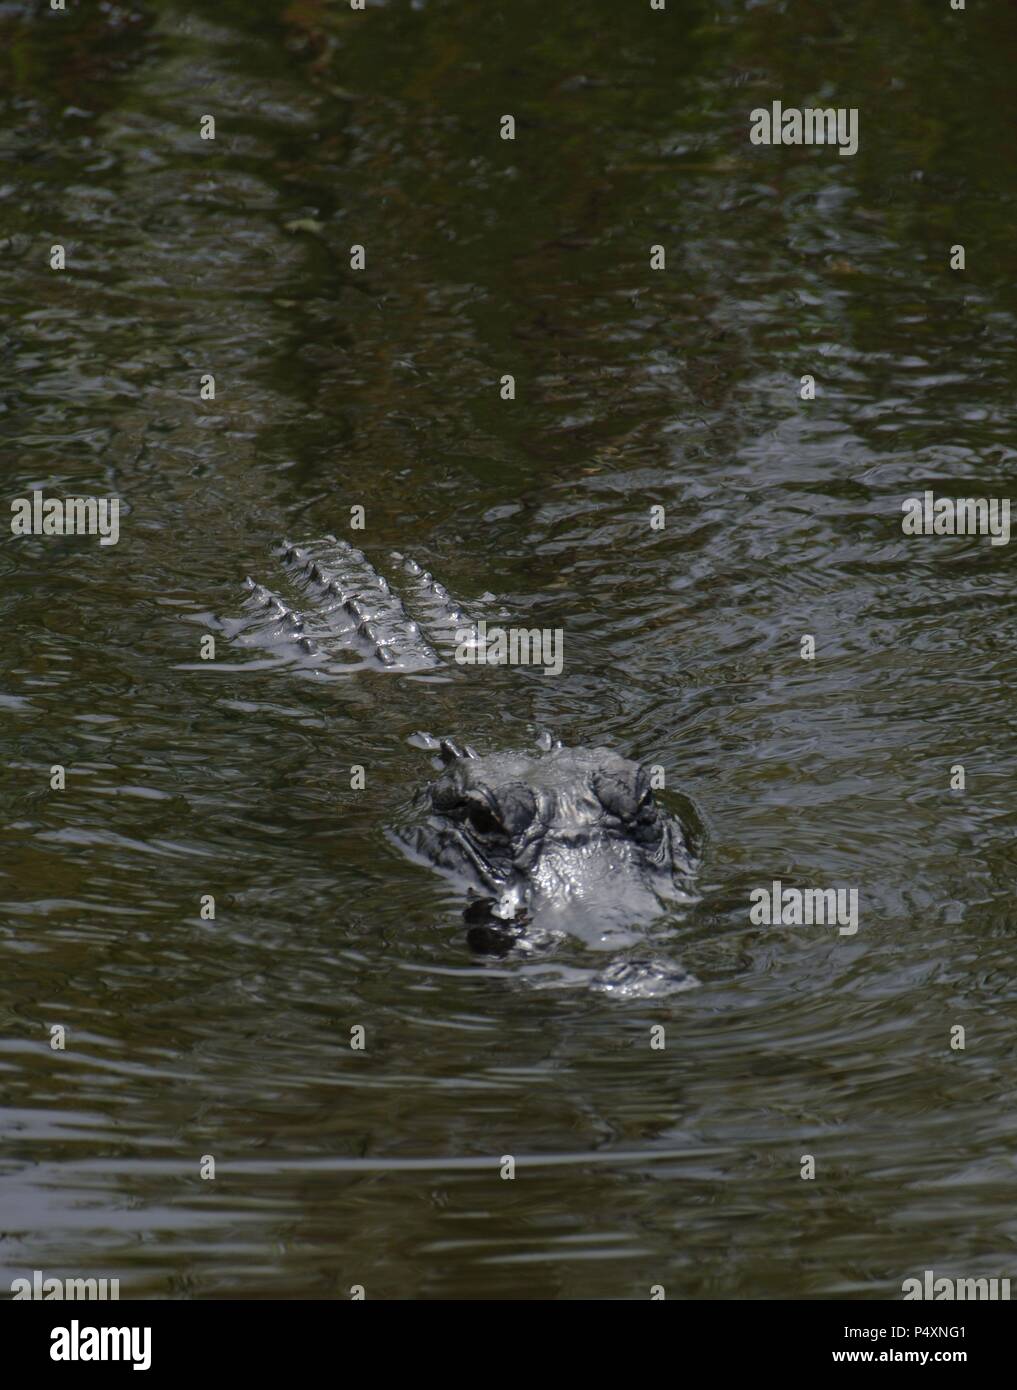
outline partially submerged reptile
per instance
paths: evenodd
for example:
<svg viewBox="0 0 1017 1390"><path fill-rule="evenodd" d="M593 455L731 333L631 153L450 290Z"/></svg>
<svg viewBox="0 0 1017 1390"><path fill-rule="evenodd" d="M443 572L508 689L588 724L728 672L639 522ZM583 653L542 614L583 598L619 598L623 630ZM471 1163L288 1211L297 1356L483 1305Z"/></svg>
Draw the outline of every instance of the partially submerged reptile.
<svg viewBox="0 0 1017 1390"><path fill-rule="evenodd" d="M419 740L440 755L445 770L418 797L423 821L396 838L413 855L468 890L469 941L478 949L502 953L518 946L534 949L571 934L598 950L630 948L642 940L637 928L659 915L666 900L690 902L694 860L681 825L656 805L646 770L607 748L568 748L548 740L534 753L501 752L479 757L470 747L424 735ZM477 625L427 572L398 555L420 623L412 619L402 598L354 546L330 536L302 547L283 542L278 553L288 574L307 601L300 609L249 578L248 616L226 626L234 640L263 648L321 675L337 675L361 667L415 674L444 666L439 650L462 649L476 639ZM677 992L698 982L678 965L625 956L595 978L602 989L642 995Z"/></svg>

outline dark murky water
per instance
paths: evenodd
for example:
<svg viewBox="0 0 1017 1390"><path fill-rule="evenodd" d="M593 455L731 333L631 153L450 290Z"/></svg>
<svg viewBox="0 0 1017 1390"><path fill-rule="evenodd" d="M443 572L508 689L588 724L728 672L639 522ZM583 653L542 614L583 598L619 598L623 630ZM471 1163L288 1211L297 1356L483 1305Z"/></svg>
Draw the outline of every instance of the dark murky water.
<svg viewBox="0 0 1017 1390"><path fill-rule="evenodd" d="M5 496L115 494L124 502L120 542L7 536L0 555L4 631L0 1003L0 1288L25 1271L119 1276L122 1295L424 1296L638 1297L893 1297L912 1273L1015 1275L1014 635L1013 551L982 538L905 539L900 502L918 492L1005 497L1013 490L1017 345L1014 12L868 0L847 7L671 0L666 16L611 0L375 3L358 15L337 4L157 0L52 13L41 4L0 4L0 212ZM662 764L708 825L700 903L660 925L658 943L703 984L669 1001L617 1002L583 987L581 947L534 966L471 957L449 886L403 858L386 838L431 766L407 740L418 729L461 735L486 750L530 745L539 728ZM565 673L457 669L435 682L369 672L326 683L220 643L216 662L199 660L200 636L240 607L244 575L271 579L275 538L345 530L353 504L366 507L368 556L410 553L481 611L487 594L523 624L565 628ZM859 108L860 152L750 146L747 112L775 100ZM748 893L772 880L859 890L860 930L750 926ZM497 138L506 112L519 120L515 144ZM502 374L516 375L518 400L498 399ZM948 269L952 244L966 245L967 271ZM349 791L352 763L367 767L367 790ZM48 268L52 244L67 246L67 271ZM350 244L366 246L367 269L349 270ZM499 1178L501 1154L521 1163L514 1183ZM667 247L667 271L648 270L654 243Z"/></svg>

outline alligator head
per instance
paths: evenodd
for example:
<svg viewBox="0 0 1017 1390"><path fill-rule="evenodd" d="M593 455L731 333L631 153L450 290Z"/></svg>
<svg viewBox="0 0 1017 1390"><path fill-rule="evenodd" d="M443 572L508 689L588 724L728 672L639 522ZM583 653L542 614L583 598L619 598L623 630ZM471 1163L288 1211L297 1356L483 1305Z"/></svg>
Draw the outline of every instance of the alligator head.
<svg viewBox="0 0 1017 1390"><path fill-rule="evenodd" d="M526 922L580 936L589 946L607 949L638 940L628 928L661 912L661 899L678 897L692 866L681 827L655 803L646 770L606 748L553 748L541 757L509 752L480 757L445 740L441 745L446 771L426 789L425 798L431 814L419 847L433 864L471 883L475 894L467 913L473 945L496 950L508 945Z"/></svg>

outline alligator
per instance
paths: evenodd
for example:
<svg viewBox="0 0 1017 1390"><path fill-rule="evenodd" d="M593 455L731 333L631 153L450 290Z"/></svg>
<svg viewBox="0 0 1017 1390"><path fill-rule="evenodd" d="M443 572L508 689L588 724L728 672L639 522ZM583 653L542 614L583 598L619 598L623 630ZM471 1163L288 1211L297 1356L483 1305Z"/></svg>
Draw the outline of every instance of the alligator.
<svg viewBox="0 0 1017 1390"><path fill-rule="evenodd" d="M277 662L296 663L315 677L343 676L363 667L412 674L438 670L453 658L447 649L475 646L479 642L478 626L452 599L447 590L417 564L396 552L392 556L406 574L413 604L436 644L448 653L444 658L409 614L401 597L354 546L331 535L300 547L284 540L276 551L292 583L309 599L310 607L298 607L250 577L246 578L248 616L224 625L228 634L243 645L267 649Z"/></svg>
<svg viewBox="0 0 1017 1390"><path fill-rule="evenodd" d="M599 951L636 947L643 939L637 929L659 915L665 902L692 902L696 855L682 824L656 804L647 770L606 747L568 747L544 734L533 753L506 751L483 755L451 738L420 734L411 741L435 753L438 776L417 795L420 822L391 836L404 852L450 878L469 895L465 915L468 940L478 952L546 951L571 934ZM248 577L245 617L223 625L233 641L267 651L272 662L295 664L309 676L333 680L365 667L422 678L439 670L478 641L478 622L420 565L395 552L392 557L406 577L407 603L351 543L331 536L300 545L282 541L276 552L294 589L303 596L299 607ZM617 959L593 978L596 988L622 996L671 994L699 983L679 965L630 955Z"/></svg>

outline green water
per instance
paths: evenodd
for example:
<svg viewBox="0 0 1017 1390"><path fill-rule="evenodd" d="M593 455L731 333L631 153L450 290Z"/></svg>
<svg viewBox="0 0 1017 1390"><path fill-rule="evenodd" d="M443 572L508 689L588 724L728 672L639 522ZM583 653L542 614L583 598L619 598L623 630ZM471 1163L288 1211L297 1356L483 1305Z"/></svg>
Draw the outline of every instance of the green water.
<svg viewBox="0 0 1017 1390"><path fill-rule="evenodd" d="M712 3L419 0L351 12L337 2L0 6L0 433L6 501L32 493L121 497L121 540L4 536L0 908L0 1292L25 1273L119 1277L122 1296L447 1297L625 1298L896 1297L911 1274L1015 1275L1014 567L1011 549L982 537L904 538L900 503L910 495L1007 497L1014 488L1017 288L1017 13L1001 5ZM531 746L539 729L662 765L707 826L699 903L653 927L655 948L694 971L702 987L669 1000L611 1001L584 986L581 945L538 962L471 956L451 887L401 855L388 838L431 768L413 733L453 733L485 750ZM392 549L414 556L474 609L565 631L565 671L455 668L435 682L370 671L322 682L219 641L214 662L199 659L201 637L241 610L245 575L277 585L276 538L344 533L358 504L368 524L355 538L382 570ZM859 152L750 145L749 111L772 102L858 108ZM751 926L748 894L772 882L858 889L860 930Z"/></svg>

